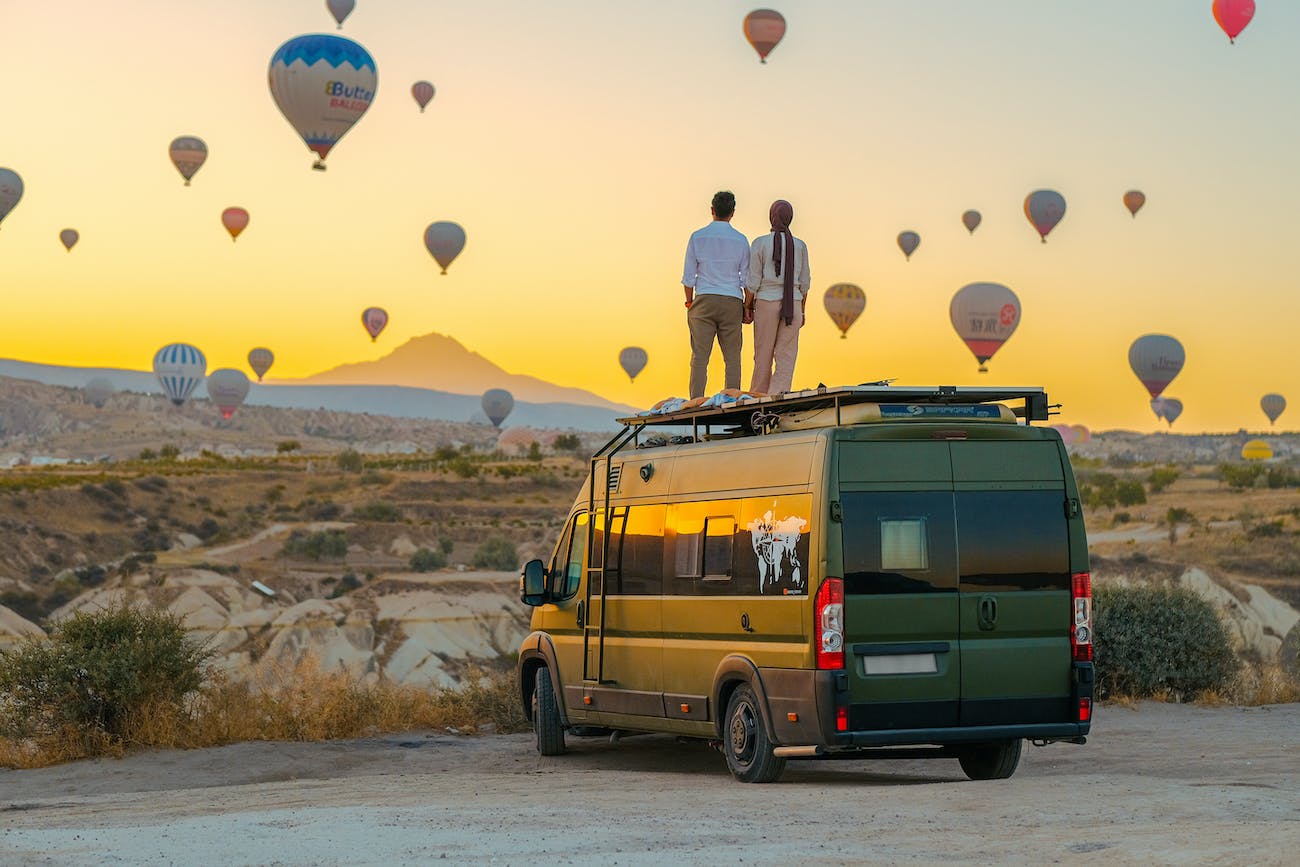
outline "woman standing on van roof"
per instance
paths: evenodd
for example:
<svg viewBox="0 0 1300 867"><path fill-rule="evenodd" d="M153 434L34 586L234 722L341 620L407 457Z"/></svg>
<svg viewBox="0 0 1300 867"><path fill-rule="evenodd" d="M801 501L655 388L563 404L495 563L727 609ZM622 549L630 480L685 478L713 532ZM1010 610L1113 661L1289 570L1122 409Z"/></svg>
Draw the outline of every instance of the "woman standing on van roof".
<svg viewBox="0 0 1300 867"><path fill-rule="evenodd" d="M807 244L792 235L789 228L793 215L792 205L783 199L772 203L769 213L771 232L753 240L751 247L748 287L756 295L750 310L754 327L754 371L749 391L767 394L781 394L791 390L800 330L804 324L807 292L810 284Z"/></svg>

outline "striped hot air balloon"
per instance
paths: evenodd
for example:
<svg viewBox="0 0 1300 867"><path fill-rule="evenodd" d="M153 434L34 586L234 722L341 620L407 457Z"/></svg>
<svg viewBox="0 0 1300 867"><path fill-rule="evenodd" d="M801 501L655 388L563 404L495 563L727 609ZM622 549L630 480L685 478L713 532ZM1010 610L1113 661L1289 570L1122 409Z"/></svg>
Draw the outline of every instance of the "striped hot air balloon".
<svg viewBox="0 0 1300 867"><path fill-rule="evenodd" d="M206 372L206 358L200 350L190 344L176 343L165 346L156 352L153 362L153 370L166 396L177 406L183 405L188 397L203 379Z"/></svg>

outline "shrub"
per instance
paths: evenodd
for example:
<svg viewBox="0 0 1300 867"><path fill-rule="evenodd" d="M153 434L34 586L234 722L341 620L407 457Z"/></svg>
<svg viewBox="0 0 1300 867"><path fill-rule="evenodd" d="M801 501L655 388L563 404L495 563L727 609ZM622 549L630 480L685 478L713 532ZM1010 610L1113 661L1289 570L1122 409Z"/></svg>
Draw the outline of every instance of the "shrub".
<svg viewBox="0 0 1300 867"><path fill-rule="evenodd" d="M480 466L475 462L463 457L460 457L450 462L449 467L455 474L461 478L466 479L477 477L480 473Z"/></svg>
<svg viewBox="0 0 1300 867"><path fill-rule="evenodd" d="M47 640L28 640L0 658L0 730L10 736L40 739L74 731L88 740L100 735L120 741L134 715L161 705L181 709L186 696L200 688L211 652L186 634L181 618L166 610L130 608L125 604L91 613L81 612L52 626Z"/></svg>
<svg viewBox="0 0 1300 867"><path fill-rule="evenodd" d="M445 556L440 552L424 548L420 548L412 554L409 560L409 566L412 571L419 572L430 572L446 566Z"/></svg>
<svg viewBox="0 0 1300 867"><path fill-rule="evenodd" d="M353 473L360 473L364 465L362 455L353 449L348 449L336 455L335 460L336 464L341 471Z"/></svg>
<svg viewBox="0 0 1300 867"><path fill-rule="evenodd" d="M334 599L346 594L360 587L361 583L354 573L348 572L341 577L337 585L330 594L329 598Z"/></svg>
<svg viewBox="0 0 1300 867"><path fill-rule="evenodd" d="M1239 667L1228 631L1211 604L1186 588L1143 585L1130 587L1101 586L1094 588L1094 643L1098 699L1115 696L1150 697L1172 694L1175 699L1189 698L1203 691L1227 689Z"/></svg>
<svg viewBox="0 0 1300 867"><path fill-rule="evenodd" d="M1219 466L1219 474L1228 485L1235 489L1240 489L1254 486L1256 479L1264 473L1265 468L1258 463L1244 464L1226 463Z"/></svg>
<svg viewBox="0 0 1300 867"><path fill-rule="evenodd" d="M527 452L527 458L532 461L541 461L543 457L540 444L534 441L529 444Z"/></svg>
<svg viewBox="0 0 1300 867"><path fill-rule="evenodd" d="M1119 481L1115 489L1115 499L1117 504L1125 506L1143 504L1147 503L1145 490L1140 481L1134 480Z"/></svg>
<svg viewBox="0 0 1300 867"><path fill-rule="evenodd" d="M1252 526L1247 532L1248 537L1254 539L1274 537L1282 536L1284 532L1283 522L1279 520L1278 521L1264 522Z"/></svg>
<svg viewBox="0 0 1300 867"><path fill-rule="evenodd" d="M282 454L286 454L300 449L301 445L299 441L290 439L278 442L276 448L277 453Z"/></svg>
<svg viewBox="0 0 1300 867"><path fill-rule="evenodd" d="M340 531L324 531L305 535L295 532L285 543L283 554L290 556L299 556L318 561L322 559L341 559L347 555L348 545L345 535Z"/></svg>
<svg viewBox="0 0 1300 867"><path fill-rule="evenodd" d="M488 539L476 550L473 559L473 566L496 571L512 571L518 567L518 555L512 542L502 536L497 536Z"/></svg>
<svg viewBox="0 0 1300 867"><path fill-rule="evenodd" d="M1194 519L1194 514L1188 509L1177 507L1171 507L1166 514L1166 522L1171 525L1182 523L1191 523Z"/></svg>
<svg viewBox="0 0 1300 867"><path fill-rule="evenodd" d="M401 509L393 504L381 501L373 501L352 508L352 517L358 520L377 522L397 523L403 520L403 513Z"/></svg>
<svg viewBox="0 0 1300 867"><path fill-rule="evenodd" d="M173 444L166 444L159 449L158 456L160 460L169 461L175 461L179 456L180 452L179 447Z"/></svg>
<svg viewBox="0 0 1300 867"><path fill-rule="evenodd" d="M1148 484L1152 493L1157 493L1162 491L1179 478L1180 474L1179 470L1171 467L1154 468L1148 478Z"/></svg>
<svg viewBox="0 0 1300 867"><path fill-rule="evenodd" d="M454 544L453 540L447 537L443 537L439 539L439 551L446 557L450 557L454 548Z"/></svg>
<svg viewBox="0 0 1300 867"><path fill-rule="evenodd" d="M580 446L580 438L575 434L561 434L556 437L553 445L556 450L563 451L576 452Z"/></svg>
<svg viewBox="0 0 1300 867"><path fill-rule="evenodd" d="M138 459L143 462L156 460L157 456L156 453L150 448L144 448L139 454Z"/></svg>

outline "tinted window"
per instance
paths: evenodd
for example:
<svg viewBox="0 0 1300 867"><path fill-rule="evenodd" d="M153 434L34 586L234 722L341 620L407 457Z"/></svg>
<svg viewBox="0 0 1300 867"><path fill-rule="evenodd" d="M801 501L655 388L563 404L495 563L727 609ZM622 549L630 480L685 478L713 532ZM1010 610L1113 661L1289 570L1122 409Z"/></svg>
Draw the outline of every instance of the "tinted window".
<svg viewBox="0 0 1300 867"><path fill-rule="evenodd" d="M1068 589L1070 585L1067 522L1064 509L1064 494L1060 491L999 491L995 492L960 492L956 493L961 582L964 589Z"/></svg>
<svg viewBox="0 0 1300 867"><path fill-rule="evenodd" d="M955 591L957 587L955 541L952 494L944 492L889 493L860 492L841 494L845 590L848 594L887 594Z"/></svg>
<svg viewBox="0 0 1300 867"><path fill-rule="evenodd" d="M576 594L581 584L584 557L587 543L588 514L582 513L575 517L572 527L567 552L561 552L565 565L561 598L569 598Z"/></svg>
<svg viewBox="0 0 1300 867"><path fill-rule="evenodd" d="M616 535L611 541L609 564L607 570L608 592L612 594L631 595L659 595L662 591L665 506L634 506L615 513L613 527Z"/></svg>
<svg viewBox="0 0 1300 867"><path fill-rule="evenodd" d="M664 593L671 595L806 595L811 496L796 495L680 504L670 507L667 526L669 576L665 580Z"/></svg>

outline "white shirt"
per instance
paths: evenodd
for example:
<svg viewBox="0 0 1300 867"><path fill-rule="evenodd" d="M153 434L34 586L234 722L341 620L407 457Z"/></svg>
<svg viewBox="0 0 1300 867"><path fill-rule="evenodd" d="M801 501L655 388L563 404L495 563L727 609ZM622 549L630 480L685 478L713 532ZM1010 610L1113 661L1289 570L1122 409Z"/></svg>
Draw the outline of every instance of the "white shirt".
<svg viewBox="0 0 1300 867"><path fill-rule="evenodd" d="M716 220L691 234L686 251L682 284L694 288L696 295L714 294L743 299L745 282L750 269L750 249L747 239L726 221Z"/></svg>
<svg viewBox="0 0 1300 867"><path fill-rule="evenodd" d="M807 293L810 282L810 278L807 247L803 241L794 237L794 263L784 261L783 249L782 276L776 275L773 257L774 232L755 238L750 254L747 287L756 294L757 300L778 301L784 297L784 270L791 267L794 278L794 301L797 305Z"/></svg>

